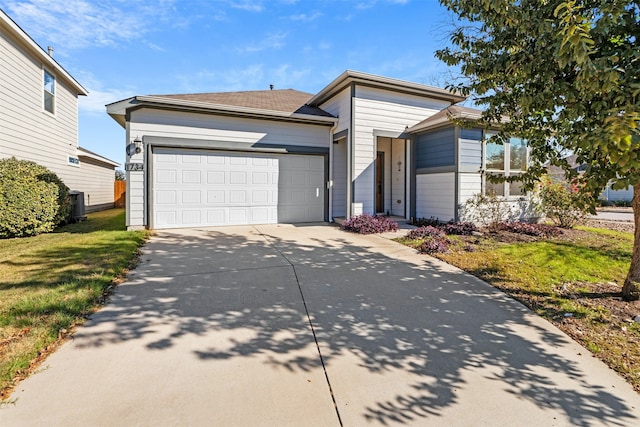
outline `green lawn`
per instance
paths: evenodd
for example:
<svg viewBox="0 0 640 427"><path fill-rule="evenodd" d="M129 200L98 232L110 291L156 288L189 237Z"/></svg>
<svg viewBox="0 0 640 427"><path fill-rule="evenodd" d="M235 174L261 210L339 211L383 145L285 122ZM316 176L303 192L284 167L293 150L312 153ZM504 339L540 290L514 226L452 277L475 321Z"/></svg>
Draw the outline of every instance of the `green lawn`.
<svg viewBox="0 0 640 427"><path fill-rule="evenodd" d="M569 231L563 236L535 241L505 242L488 233L481 237L468 237L448 236L454 242L451 252L435 256L488 282L523 303L570 335L621 374L640 392L640 325L630 320L635 316L640 305L621 301L620 292L631 261L633 240L633 234L593 228L579 227L576 231ZM408 246L417 247L421 241L398 239ZM464 250L470 246L474 247L472 251Z"/></svg>
<svg viewBox="0 0 640 427"><path fill-rule="evenodd" d="M38 359L42 352L46 352L98 307L109 288L135 259L138 249L145 241L147 233L142 231L130 232L125 230L125 213L123 209L114 209L90 214L86 221L62 227L52 233L26 238L0 240L0 365L0 398L5 397L15 378L24 376Z"/></svg>

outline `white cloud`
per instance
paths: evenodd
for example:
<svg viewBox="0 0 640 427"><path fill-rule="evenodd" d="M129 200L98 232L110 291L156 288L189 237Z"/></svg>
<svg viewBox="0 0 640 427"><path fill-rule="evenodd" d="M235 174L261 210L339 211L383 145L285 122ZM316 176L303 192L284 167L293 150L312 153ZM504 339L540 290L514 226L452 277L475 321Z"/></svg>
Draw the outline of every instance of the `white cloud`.
<svg viewBox="0 0 640 427"><path fill-rule="evenodd" d="M192 73L177 76L176 79L180 84L180 91L184 93L195 93L218 92L239 91L261 89L266 89L264 82L264 66L261 64L253 64L243 68L236 68L217 71L203 70Z"/></svg>
<svg viewBox="0 0 640 427"><path fill-rule="evenodd" d="M256 43L243 47L236 49L240 53L253 53L271 49L274 50L282 48L285 44L284 42L288 34L281 32L269 34L262 40Z"/></svg>
<svg viewBox="0 0 640 427"><path fill-rule="evenodd" d="M307 13L302 13L294 15L292 15L288 18L293 21L310 22L322 16L322 13L318 11L315 11L309 14Z"/></svg>
<svg viewBox="0 0 640 427"><path fill-rule="evenodd" d="M88 91L90 95L78 97L79 107L79 112L94 115L104 115L106 111L105 105L111 103L125 99L138 94L131 91L120 89L105 88L102 82L96 79L90 72L83 71L76 73L79 80Z"/></svg>
<svg viewBox="0 0 640 427"><path fill-rule="evenodd" d="M301 86L305 86L305 83L312 73L312 69L299 69L288 64L282 64L270 73L269 74L273 75L273 83L276 89L295 89Z"/></svg>
<svg viewBox="0 0 640 427"><path fill-rule="evenodd" d="M230 3L231 8L239 9L251 12L263 12L264 8L261 1L243 0L239 1L234 1Z"/></svg>
<svg viewBox="0 0 640 427"><path fill-rule="evenodd" d="M25 1L8 1L4 3L5 10L32 36L37 39L44 39L55 46L62 45L68 50L95 46L100 47L116 45L124 41L139 40L152 29L151 22L160 19L166 20L170 16L173 0L164 0L152 6L139 3L94 2L85 0L68 0L62 1L40 0L27 0ZM130 9L119 8L120 5L132 5Z"/></svg>

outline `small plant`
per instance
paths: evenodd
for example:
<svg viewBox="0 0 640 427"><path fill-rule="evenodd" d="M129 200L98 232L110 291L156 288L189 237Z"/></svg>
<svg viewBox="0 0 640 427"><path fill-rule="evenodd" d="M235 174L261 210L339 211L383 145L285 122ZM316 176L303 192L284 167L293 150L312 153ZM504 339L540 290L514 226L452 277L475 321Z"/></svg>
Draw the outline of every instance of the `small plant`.
<svg viewBox="0 0 640 427"><path fill-rule="evenodd" d="M354 216L348 219L341 225L344 230L362 234L373 234L399 230L398 223L385 217L366 214L361 214L363 215Z"/></svg>
<svg viewBox="0 0 640 427"><path fill-rule="evenodd" d="M478 230L475 224L470 222L450 222L443 226L442 225L442 229L446 234L451 235L471 235Z"/></svg>
<svg viewBox="0 0 640 427"><path fill-rule="evenodd" d="M427 237L439 237L444 238L445 232L439 228L431 226L424 226L412 230L408 233L406 237L413 240L426 238Z"/></svg>
<svg viewBox="0 0 640 427"><path fill-rule="evenodd" d="M428 219L426 218L422 218L414 219L412 223L412 225L419 227L430 226L438 227L441 224L438 218L432 216Z"/></svg>
<svg viewBox="0 0 640 427"><path fill-rule="evenodd" d="M508 222L500 224L500 229L514 233L522 234L539 237L555 237L561 235L562 231L557 227L544 224L534 224L519 222Z"/></svg>
<svg viewBox="0 0 640 427"><path fill-rule="evenodd" d="M491 192L486 195L480 193L476 194L471 198L466 201L463 207L463 217L474 223L481 224L487 227L490 231L495 232L499 231L500 224L505 221L510 216L511 212L509 205L495 194L495 192Z"/></svg>
<svg viewBox="0 0 640 427"><path fill-rule="evenodd" d="M430 236L425 238L422 244L418 247L418 251L425 254L444 253L449 252L449 242L446 238L438 236Z"/></svg>
<svg viewBox="0 0 640 427"><path fill-rule="evenodd" d="M29 236L52 231L56 226L68 219L71 209L68 193L68 189L58 176L46 168L30 161L9 158L0 160L0 238L20 237Z"/></svg>
<svg viewBox="0 0 640 427"><path fill-rule="evenodd" d="M570 183L562 182L553 182L550 178L546 177L542 179L539 192L540 202L540 207L545 216L550 219L557 225L564 228L572 228L585 218L590 209L592 203L594 202L590 196L581 192L578 183L574 181Z"/></svg>

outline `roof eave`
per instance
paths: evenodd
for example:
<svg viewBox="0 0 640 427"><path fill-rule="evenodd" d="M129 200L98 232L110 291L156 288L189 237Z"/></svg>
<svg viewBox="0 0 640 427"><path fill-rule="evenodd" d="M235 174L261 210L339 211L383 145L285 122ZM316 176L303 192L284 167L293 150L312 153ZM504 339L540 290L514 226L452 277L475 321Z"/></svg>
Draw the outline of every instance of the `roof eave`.
<svg viewBox="0 0 640 427"><path fill-rule="evenodd" d="M318 106L334 96L346 86L352 83L358 83L386 89L405 92L421 96L425 96L449 102L453 104L464 101L466 97L454 94L446 90L407 81L354 71L350 70L346 70L308 101L307 105Z"/></svg>
<svg viewBox="0 0 640 427"><path fill-rule="evenodd" d="M444 116L439 117L427 123L419 123L410 128L406 130L407 133L414 134L434 129L443 126L447 124L456 125L451 121L457 119L461 120L474 121L478 121L482 116L481 114L471 113L461 113L456 115L451 114Z"/></svg>
<svg viewBox="0 0 640 427"><path fill-rule="evenodd" d="M3 11L0 8L0 23L2 27L7 29L13 36L23 41L25 45L31 53L37 57L48 67L55 70L59 76L69 84L70 84L77 94L77 95L88 96L88 91L52 57L48 54L17 24Z"/></svg>
<svg viewBox="0 0 640 427"><path fill-rule="evenodd" d="M156 96L137 96L121 101L107 105L107 112L119 123L124 126L122 121L125 119L126 111L134 107L150 107L165 108L184 111L205 112L209 112L242 117L275 119L298 122L327 125L332 125L337 122L337 118L333 117L294 113L272 110L227 105L160 97Z"/></svg>
<svg viewBox="0 0 640 427"><path fill-rule="evenodd" d="M78 157L85 157L93 159L113 166L116 167L120 166L120 164L112 160L95 153L81 147L78 147Z"/></svg>

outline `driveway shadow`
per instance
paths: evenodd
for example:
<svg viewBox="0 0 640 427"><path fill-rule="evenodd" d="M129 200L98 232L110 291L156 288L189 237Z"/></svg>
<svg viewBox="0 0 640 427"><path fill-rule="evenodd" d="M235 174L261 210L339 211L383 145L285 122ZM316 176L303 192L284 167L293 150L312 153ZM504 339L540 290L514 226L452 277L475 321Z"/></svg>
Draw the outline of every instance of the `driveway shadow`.
<svg viewBox="0 0 640 427"><path fill-rule="evenodd" d="M527 412L510 414L505 420L546 424L558 416L571 425L633 425L640 422L633 401L619 396L602 375L602 367L568 338L516 302L477 279L430 258L417 256L406 248L396 247L390 255L373 238L347 234L329 226L275 230L256 228L248 234L211 229L173 239L162 233L149 245L139 270L118 291L113 303L94 316L89 324L77 333L77 344L91 346L154 337L144 346L158 352L174 346L180 337L204 335L212 330L228 333L225 342L203 342L190 354L198 360L228 360L253 357L269 351L281 356L269 359L267 369L305 372L325 365L343 425L393 425L430 423L457 424L503 420L495 414L484 414L480 408L465 405L470 395L493 401L495 411L533 407L537 416L547 415L534 421ZM323 358L301 355L299 350L309 345L310 320ZM171 332L157 338L157 322L171 323ZM107 328L93 328L106 319L113 323ZM456 419L448 418L457 411L468 411Z"/></svg>

